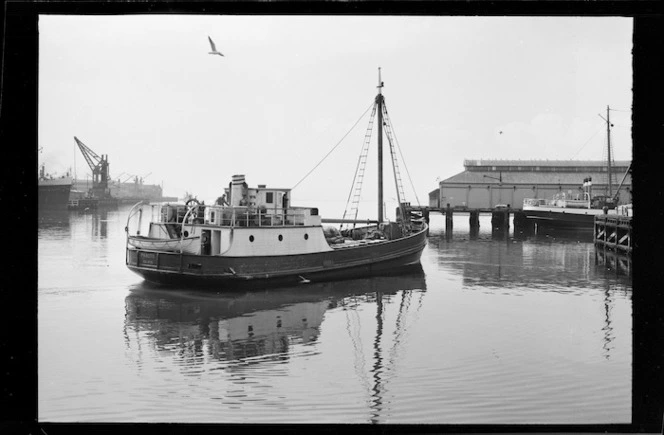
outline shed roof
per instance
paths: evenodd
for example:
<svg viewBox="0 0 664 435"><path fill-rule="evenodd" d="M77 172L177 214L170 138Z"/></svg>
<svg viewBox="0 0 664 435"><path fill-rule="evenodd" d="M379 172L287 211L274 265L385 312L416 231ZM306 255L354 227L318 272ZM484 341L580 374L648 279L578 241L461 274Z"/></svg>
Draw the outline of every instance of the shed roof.
<svg viewBox="0 0 664 435"><path fill-rule="evenodd" d="M500 166L535 167L549 167L553 166L558 167L605 167L608 163L604 160L544 160L496 159L465 159L464 164L465 168L480 166ZM630 165L631 161L615 161L611 164L616 167L620 167L625 169Z"/></svg>
<svg viewBox="0 0 664 435"><path fill-rule="evenodd" d="M441 185L450 184L500 184L499 178L502 178L502 184L524 184L541 185L545 184L556 185L561 184L582 186L584 178L591 177L594 185L603 185L607 184L608 177L606 172L571 172L505 172L499 173L495 171L464 171L440 182ZM625 173L615 173L613 177L613 182L616 186L622 179ZM623 185L631 185L631 175L628 174Z"/></svg>

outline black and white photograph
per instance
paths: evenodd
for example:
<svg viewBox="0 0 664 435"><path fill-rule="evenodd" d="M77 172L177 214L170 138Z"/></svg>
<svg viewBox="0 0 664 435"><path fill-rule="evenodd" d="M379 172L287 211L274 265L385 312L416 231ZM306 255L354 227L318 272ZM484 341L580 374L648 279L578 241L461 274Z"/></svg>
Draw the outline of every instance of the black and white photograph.
<svg viewBox="0 0 664 435"><path fill-rule="evenodd" d="M86 15L49 13L38 16L37 137L37 421L41 423L90 423L460 425L630 425L633 421L633 86L633 18L626 16L502 16L159 14Z"/></svg>

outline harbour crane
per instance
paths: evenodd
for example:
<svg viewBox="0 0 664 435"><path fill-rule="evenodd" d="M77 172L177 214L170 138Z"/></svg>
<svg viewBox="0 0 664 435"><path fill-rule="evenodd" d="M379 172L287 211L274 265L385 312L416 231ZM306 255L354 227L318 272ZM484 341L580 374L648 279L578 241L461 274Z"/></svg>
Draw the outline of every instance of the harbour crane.
<svg viewBox="0 0 664 435"><path fill-rule="evenodd" d="M92 172L93 184L92 190L93 196L101 198L108 197L110 196L110 191L108 187L108 183L110 179L109 170L108 155L101 155L101 157L88 147L76 137L74 138L77 144L86 161Z"/></svg>

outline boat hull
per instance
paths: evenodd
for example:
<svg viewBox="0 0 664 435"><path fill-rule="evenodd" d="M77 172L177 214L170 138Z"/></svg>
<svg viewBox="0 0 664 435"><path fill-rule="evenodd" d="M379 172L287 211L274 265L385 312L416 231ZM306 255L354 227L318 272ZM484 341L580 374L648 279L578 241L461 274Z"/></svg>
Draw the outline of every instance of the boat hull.
<svg viewBox="0 0 664 435"><path fill-rule="evenodd" d="M595 216L603 215L604 211L600 209L583 209L544 207L536 207L530 208L524 207L523 211L527 219L532 221L540 226L583 229L593 230ZM609 214L615 213L613 210L608 210Z"/></svg>
<svg viewBox="0 0 664 435"><path fill-rule="evenodd" d="M151 282L168 285L225 286L230 290L239 286L262 286L270 284L290 284L311 281L323 281L361 277L372 275L398 273L419 266L421 254L426 244L426 229L405 238L350 248L315 253L280 256L265 256L237 257L194 255L142 250L128 248L126 252L126 263L129 269Z"/></svg>
<svg viewBox="0 0 664 435"><path fill-rule="evenodd" d="M71 182L66 182L50 181L46 182L40 182L38 186L38 205L39 209L50 210L67 210L71 186Z"/></svg>

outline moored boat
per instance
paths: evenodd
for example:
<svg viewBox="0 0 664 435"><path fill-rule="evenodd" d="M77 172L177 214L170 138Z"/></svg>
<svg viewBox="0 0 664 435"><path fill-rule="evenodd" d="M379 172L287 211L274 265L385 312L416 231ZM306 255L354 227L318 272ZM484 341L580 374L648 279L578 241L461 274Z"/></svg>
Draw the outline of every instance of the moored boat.
<svg viewBox="0 0 664 435"><path fill-rule="evenodd" d="M541 226L592 230L594 225L595 217L604 214L624 214L631 213L631 203L628 207L618 205L619 191L631 170L631 164L627 170L614 195L612 191L612 169L610 131L611 124L609 120L609 107L607 107L607 116L605 120L607 124L607 162L608 192L600 195L593 195L592 178L587 176L583 181L580 193L576 194L561 192L557 194L551 199L527 198L523 199L523 211L526 218Z"/></svg>
<svg viewBox="0 0 664 435"><path fill-rule="evenodd" d="M526 198L523 204L523 211L527 219L534 221L537 225L556 227L565 227L592 230L594 222L595 216L606 214L616 214L615 208L592 206L592 201L574 200L570 200L562 198L555 198L550 200ZM586 207L581 204L588 204Z"/></svg>
<svg viewBox="0 0 664 435"><path fill-rule="evenodd" d="M38 179L38 206L39 210L67 210L68 202L72 185L72 178L68 175L55 177L45 173L45 166L41 166Z"/></svg>
<svg viewBox="0 0 664 435"><path fill-rule="evenodd" d="M357 221L357 205L342 219L323 220L315 207L291 207L291 189L269 188L263 184L250 189L243 175L235 175L224 196L213 205L206 205L195 200L184 203L137 203L130 212L127 223L126 266L149 281L168 284L185 283L219 285L244 282L299 283L399 272L411 266L418 266L426 242L427 224L413 218L406 212L403 191L398 174L389 122L381 93L382 83L379 76L379 90L372 115L378 113L378 148L381 157L383 125L387 126L387 136L390 141L399 207L396 221L391 222L383 218L382 183L382 170L379 170L378 217L375 221ZM140 234L144 211L149 207L151 213L146 237ZM342 231L323 223L341 223L354 225Z"/></svg>
<svg viewBox="0 0 664 435"><path fill-rule="evenodd" d="M616 214L616 205L612 198L601 195L592 197L592 181L589 177L583 180L583 193L572 196L563 192L556 195L551 199L524 198L523 211L527 219L539 225L551 227L558 227L584 229L593 229L595 216L606 214Z"/></svg>

